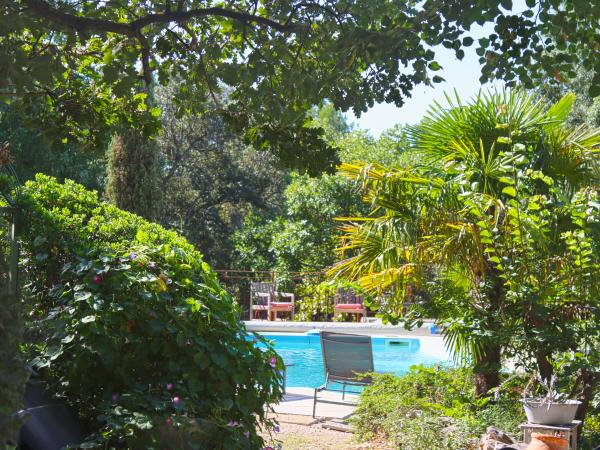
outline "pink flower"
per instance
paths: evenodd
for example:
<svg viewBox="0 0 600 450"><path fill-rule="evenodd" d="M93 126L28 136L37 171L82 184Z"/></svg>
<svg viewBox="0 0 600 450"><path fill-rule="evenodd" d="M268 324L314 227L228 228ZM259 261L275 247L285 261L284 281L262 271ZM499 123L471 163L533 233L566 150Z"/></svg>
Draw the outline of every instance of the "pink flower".
<svg viewBox="0 0 600 450"><path fill-rule="evenodd" d="M169 392L170 391L173 389L173 384L171 383L167 383L166 388Z"/></svg>
<svg viewBox="0 0 600 450"><path fill-rule="evenodd" d="M239 422L235 421L230 421L227 425L227 426L232 427L236 427L240 426Z"/></svg>
<svg viewBox="0 0 600 450"><path fill-rule="evenodd" d="M178 396L176 396L172 398L172 403L177 406L178 405L180 404L181 400Z"/></svg>
<svg viewBox="0 0 600 450"><path fill-rule="evenodd" d="M171 418L167 418L165 421L165 424L169 427L171 427L173 423L173 420Z"/></svg>
<svg viewBox="0 0 600 450"><path fill-rule="evenodd" d="M275 368L277 364L277 358L275 357L273 357L271 358L269 363L272 368Z"/></svg>
<svg viewBox="0 0 600 450"><path fill-rule="evenodd" d="M263 450L274 450L274 448L270 446L266 446L268 447L264 447Z"/></svg>
<svg viewBox="0 0 600 450"><path fill-rule="evenodd" d="M99 285L101 284L103 280L102 276L98 275L95 275L93 278L93 283L97 285Z"/></svg>

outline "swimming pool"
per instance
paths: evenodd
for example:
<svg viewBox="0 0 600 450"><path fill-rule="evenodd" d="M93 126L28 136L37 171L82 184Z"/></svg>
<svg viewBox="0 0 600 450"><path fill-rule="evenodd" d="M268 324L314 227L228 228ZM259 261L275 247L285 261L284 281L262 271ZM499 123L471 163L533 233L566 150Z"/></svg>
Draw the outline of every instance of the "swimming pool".
<svg viewBox="0 0 600 450"><path fill-rule="evenodd" d="M438 337L418 337L413 338L399 337L372 337L372 345L375 371L399 374L407 372L412 365L419 364L431 365L437 363L449 362L450 358L444 347L442 340ZM317 387L323 384L325 379L321 352L320 338L318 334L259 333L274 344L275 349L282 358L286 364L291 364L287 369L287 387Z"/></svg>

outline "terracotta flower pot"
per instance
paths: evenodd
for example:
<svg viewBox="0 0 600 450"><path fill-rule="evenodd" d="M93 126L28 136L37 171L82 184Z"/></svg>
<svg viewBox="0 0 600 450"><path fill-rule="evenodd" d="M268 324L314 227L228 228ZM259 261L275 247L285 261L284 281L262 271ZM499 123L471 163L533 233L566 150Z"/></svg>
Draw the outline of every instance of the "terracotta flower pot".
<svg viewBox="0 0 600 450"><path fill-rule="evenodd" d="M569 446L569 442L564 438L548 435L537 433L531 433L531 441L526 450L568 450Z"/></svg>

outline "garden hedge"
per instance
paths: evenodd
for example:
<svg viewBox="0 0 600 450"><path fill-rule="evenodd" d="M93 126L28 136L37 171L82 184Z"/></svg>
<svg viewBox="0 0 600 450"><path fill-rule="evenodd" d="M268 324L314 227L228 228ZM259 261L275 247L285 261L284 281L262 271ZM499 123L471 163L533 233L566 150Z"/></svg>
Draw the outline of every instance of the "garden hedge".
<svg viewBox="0 0 600 450"><path fill-rule="evenodd" d="M71 181L62 184L50 177L40 175L24 186L20 199L22 209L21 232L26 258L24 262L25 283L23 292L30 312L28 353L32 364L57 395L74 407L90 428L89 444L110 448L260 448L264 445L256 427L272 428L274 424L266 418L265 405L281 397L281 362L269 345L264 352L256 348L239 319L239 308L233 299L219 284L215 275L195 248L177 234L99 200L97 194Z"/></svg>

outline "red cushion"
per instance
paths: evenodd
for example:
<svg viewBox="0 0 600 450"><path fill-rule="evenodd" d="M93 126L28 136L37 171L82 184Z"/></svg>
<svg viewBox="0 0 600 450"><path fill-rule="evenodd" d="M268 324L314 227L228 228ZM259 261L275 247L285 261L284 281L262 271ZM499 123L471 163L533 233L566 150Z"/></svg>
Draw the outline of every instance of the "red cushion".
<svg viewBox="0 0 600 450"><path fill-rule="evenodd" d="M336 307L334 308L343 309L365 309L363 305L361 304L338 304L334 306Z"/></svg>
<svg viewBox="0 0 600 450"><path fill-rule="evenodd" d="M290 303L288 302L271 302L271 304L269 304L273 307L285 307L290 309L294 306Z"/></svg>

